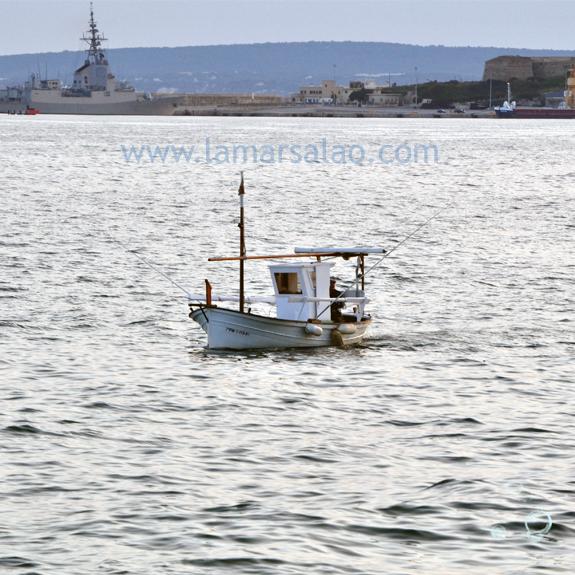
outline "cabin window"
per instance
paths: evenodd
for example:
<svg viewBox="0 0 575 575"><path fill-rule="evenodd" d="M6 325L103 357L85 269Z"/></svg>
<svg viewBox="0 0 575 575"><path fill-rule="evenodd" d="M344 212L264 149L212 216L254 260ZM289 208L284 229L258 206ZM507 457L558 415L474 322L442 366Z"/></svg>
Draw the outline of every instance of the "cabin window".
<svg viewBox="0 0 575 575"><path fill-rule="evenodd" d="M275 274L275 279L279 294L302 294L298 273L296 272L280 272Z"/></svg>
<svg viewBox="0 0 575 575"><path fill-rule="evenodd" d="M317 276L315 271L310 271L309 273L310 281L311 279L312 288L314 293L317 293Z"/></svg>

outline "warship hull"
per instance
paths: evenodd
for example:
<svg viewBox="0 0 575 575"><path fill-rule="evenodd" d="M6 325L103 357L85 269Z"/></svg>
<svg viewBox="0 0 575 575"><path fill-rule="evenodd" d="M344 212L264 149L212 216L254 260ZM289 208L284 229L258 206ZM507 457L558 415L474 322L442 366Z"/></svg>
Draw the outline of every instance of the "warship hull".
<svg viewBox="0 0 575 575"><path fill-rule="evenodd" d="M12 113L23 114L26 109L26 105L19 101L12 101L14 100L6 101L0 100L0 113L5 114L14 114Z"/></svg>
<svg viewBox="0 0 575 575"><path fill-rule="evenodd" d="M27 108L34 108L41 114L97 115L136 115L169 116L174 115L182 101L182 97L174 96L162 96L152 99L141 98L141 99L116 102L93 98L73 97L64 97L59 94L55 96L33 97L28 100L0 102L0 113L24 113Z"/></svg>

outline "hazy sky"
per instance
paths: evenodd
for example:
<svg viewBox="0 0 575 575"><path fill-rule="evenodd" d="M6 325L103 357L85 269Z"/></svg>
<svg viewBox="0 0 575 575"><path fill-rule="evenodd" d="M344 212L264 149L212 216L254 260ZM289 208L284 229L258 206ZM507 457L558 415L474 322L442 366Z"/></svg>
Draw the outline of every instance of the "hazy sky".
<svg viewBox="0 0 575 575"><path fill-rule="evenodd" d="M405 43L565 49L575 49L575 0L140 0L94 0L98 24L110 39L107 47L201 45L277 41L344 40L386 41ZM89 0L0 0L0 54L70 50L78 49L84 45L77 39L86 28L89 6Z"/></svg>

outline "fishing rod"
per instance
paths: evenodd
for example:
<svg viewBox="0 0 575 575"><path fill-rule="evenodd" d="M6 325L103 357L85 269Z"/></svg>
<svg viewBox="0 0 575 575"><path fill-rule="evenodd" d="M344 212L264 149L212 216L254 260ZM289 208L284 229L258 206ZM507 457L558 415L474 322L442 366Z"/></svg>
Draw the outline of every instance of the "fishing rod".
<svg viewBox="0 0 575 575"><path fill-rule="evenodd" d="M170 282L173 285L185 293L188 299L188 300L192 300L191 294L184 288L178 283L151 263L145 258L136 253L135 251L131 250L124 244L119 240L108 235L109 239L114 242L121 246L125 251L136 257L147 266ZM201 308L202 312L207 323L209 323L209 320L202 306Z"/></svg>
<svg viewBox="0 0 575 575"><path fill-rule="evenodd" d="M361 275L357 275L356 280L350 283L348 288L342 290L338 296L333 300L331 305L327 307L318 315L317 319L327 311L331 306L344 297L345 291L355 284L358 278L364 278L381 264L388 257L413 237L422 229L442 213L452 206L454 202L450 202L437 211L416 228L416 229L390 250L383 255L377 262Z"/></svg>
<svg viewBox="0 0 575 575"><path fill-rule="evenodd" d="M431 216L416 228L416 229L390 250L383 255L378 261L363 274L363 278L379 266L383 260L387 259L389 256L403 245L410 239L416 235L419 231L425 227L442 213L452 206L454 202L450 202L437 211Z"/></svg>
<svg viewBox="0 0 575 575"><path fill-rule="evenodd" d="M124 250L137 258L147 266L170 282L174 286L180 290L185 293L188 299L192 299L190 293L178 283L170 277L165 273L159 269L145 258L129 248L122 242L119 240L110 236L108 236L110 240L116 243L121 246Z"/></svg>

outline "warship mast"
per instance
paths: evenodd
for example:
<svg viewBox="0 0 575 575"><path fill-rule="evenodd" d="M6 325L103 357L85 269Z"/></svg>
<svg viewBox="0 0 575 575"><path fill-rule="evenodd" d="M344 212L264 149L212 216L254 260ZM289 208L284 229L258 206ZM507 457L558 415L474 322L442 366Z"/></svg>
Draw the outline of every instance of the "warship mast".
<svg viewBox="0 0 575 575"><path fill-rule="evenodd" d="M90 2L90 20L88 32L82 36L81 40L87 43L89 47L86 62L86 64L108 64L104 53L102 49L102 43L107 40L99 31L94 17L93 2Z"/></svg>

